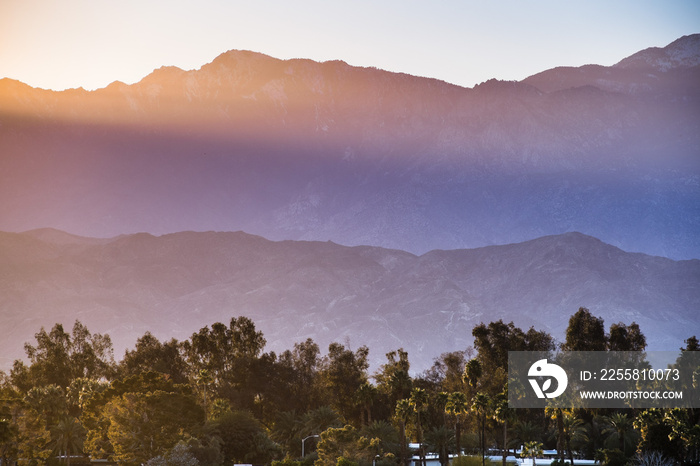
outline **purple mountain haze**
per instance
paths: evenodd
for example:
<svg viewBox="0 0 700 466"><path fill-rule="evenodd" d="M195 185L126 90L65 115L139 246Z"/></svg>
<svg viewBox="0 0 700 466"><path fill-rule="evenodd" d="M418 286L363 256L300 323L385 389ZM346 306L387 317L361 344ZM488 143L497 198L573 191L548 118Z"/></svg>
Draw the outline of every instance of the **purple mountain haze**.
<svg viewBox="0 0 700 466"><path fill-rule="evenodd" d="M442 351L465 349L475 324L500 318L551 331L560 339L568 317L583 305L610 323L637 321L657 349L677 349L698 325L700 236L700 33L662 47L643 50L610 67L593 65L547 70L519 82L488 81L472 88L371 68L352 67L341 61L279 60L255 52L229 51L195 71L163 66L132 86L117 82L96 91L75 89L58 92L36 89L10 79L0 79L0 232L0 290L0 325L14 337L0 343L5 368L38 329L61 320L68 327L77 317L95 332L109 332L119 344L117 357L147 329L164 338L186 338L200 327L238 315L253 317L276 351L311 335L323 344L350 336L353 345L369 344L375 358L404 345L421 368Z"/></svg>
<svg viewBox="0 0 700 466"><path fill-rule="evenodd" d="M158 234L187 230L245 231L273 239L331 240L345 245L377 245L421 253L437 248L448 249L510 243L577 230L628 250L679 258L700 258L700 67L700 35L686 36L666 47L644 50L611 67L591 66L551 69L520 82L487 81L470 90L431 79L349 66L343 62L283 61L252 52L229 51L195 72L165 66L132 86L116 82L98 91L71 90L57 92L34 89L10 79L0 80L0 229L14 232L49 226L87 236L106 237L142 231Z"/></svg>
<svg viewBox="0 0 700 466"><path fill-rule="evenodd" d="M368 246L346 247L331 242L273 241L241 232L183 232L155 237L144 233L97 240L45 229L22 233L0 233L0 328L8 330L0 343L0 369L8 369L14 359L23 357L22 347L43 326L49 330L57 321L69 330L77 318L93 332L112 336L118 360L148 330L162 340L188 338L202 327L243 315L252 319L268 341L267 350L280 352L312 337L324 350L332 341L369 346L373 368L386 361L384 354L402 347L408 351L414 371L426 369L441 352L465 350L472 342L471 329L480 323L504 319L526 329L546 330L562 342L569 317L583 305L605 320L607 330L612 323L639 324L652 350L675 350L699 329L700 260L681 261L627 252L580 233L549 236L522 243L465 250L437 250L418 256L402 251Z"/></svg>

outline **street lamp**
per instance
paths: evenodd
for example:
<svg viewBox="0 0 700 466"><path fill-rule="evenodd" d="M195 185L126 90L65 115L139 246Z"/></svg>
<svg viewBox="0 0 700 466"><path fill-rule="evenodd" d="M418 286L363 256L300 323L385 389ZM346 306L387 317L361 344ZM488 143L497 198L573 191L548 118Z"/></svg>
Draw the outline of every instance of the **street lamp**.
<svg viewBox="0 0 700 466"><path fill-rule="evenodd" d="M318 438L321 436L319 435L311 435L302 439L302 458L305 456L304 451L304 442L310 438Z"/></svg>

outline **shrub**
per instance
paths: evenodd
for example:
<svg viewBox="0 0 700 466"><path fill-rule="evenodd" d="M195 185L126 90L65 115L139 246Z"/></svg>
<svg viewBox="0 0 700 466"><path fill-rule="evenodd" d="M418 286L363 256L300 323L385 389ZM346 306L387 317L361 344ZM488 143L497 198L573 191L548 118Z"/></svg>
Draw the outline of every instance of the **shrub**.
<svg viewBox="0 0 700 466"><path fill-rule="evenodd" d="M271 466L302 466L303 463L301 461L297 461L289 459L286 459L282 460L272 461Z"/></svg>
<svg viewBox="0 0 700 466"><path fill-rule="evenodd" d="M626 458L623 452L619 449L604 449L603 452L603 466L625 466L627 462Z"/></svg>
<svg viewBox="0 0 700 466"><path fill-rule="evenodd" d="M358 463L349 459L345 457L342 456L338 458L337 462L337 466L358 466Z"/></svg>
<svg viewBox="0 0 700 466"><path fill-rule="evenodd" d="M639 466L675 466L675 461L666 457L659 452L653 451L648 452L638 453L635 458L634 463Z"/></svg>

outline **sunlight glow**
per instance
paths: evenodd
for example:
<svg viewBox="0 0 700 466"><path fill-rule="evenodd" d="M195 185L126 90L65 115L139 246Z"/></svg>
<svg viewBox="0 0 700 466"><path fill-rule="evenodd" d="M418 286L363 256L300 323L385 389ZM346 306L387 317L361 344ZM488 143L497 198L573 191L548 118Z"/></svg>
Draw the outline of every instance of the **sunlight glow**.
<svg viewBox="0 0 700 466"><path fill-rule="evenodd" d="M247 1L142 1L70 0L51 2L38 0L5 0L0 3L0 77L16 79L36 87L59 90L72 87L101 88L116 80L134 84L159 66L168 65L195 70L227 50L253 50L278 58L308 58L319 61L339 59L357 66L368 66L439 79L468 87L492 78L516 81L553 66L592 63L610 65L639 50L652 46L662 47L681 36L700 31L700 2L684 1L559 2L554 0L481 2L477 1L452 1L433 3L394 0L380 3L367 0L328 3L316 0L251 2Z"/></svg>

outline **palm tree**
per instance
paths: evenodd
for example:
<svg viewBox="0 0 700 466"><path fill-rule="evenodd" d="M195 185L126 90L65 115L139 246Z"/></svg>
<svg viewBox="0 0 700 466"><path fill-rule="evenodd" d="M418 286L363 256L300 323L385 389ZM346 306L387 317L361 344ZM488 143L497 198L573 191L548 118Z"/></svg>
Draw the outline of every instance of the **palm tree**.
<svg viewBox="0 0 700 466"><path fill-rule="evenodd" d="M545 407L545 415L556 422L557 436L557 442L556 447L559 460L563 462L564 456L564 434L563 413L562 408Z"/></svg>
<svg viewBox="0 0 700 466"><path fill-rule="evenodd" d="M502 462L503 466L506 466L507 450L507 441L508 421L512 418L513 414L508 407L508 402L506 392L500 393L494 401L494 407L493 418L497 421L503 424L503 435Z"/></svg>
<svg viewBox="0 0 700 466"><path fill-rule="evenodd" d="M429 398L426 390L421 388L413 388L409 402L411 407L416 416L416 423L418 438L420 456L422 465L426 466L425 450L423 446L423 435L421 418L421 414L427 410Z"/></svg>
<svg viewBox="0 0 700 466"><path fill-rule="evenodd" d="M57 424L64 415L66 415L68 408L66 403L67 399L64 389L56 385L48 385L44 386L31 388L25 397L25 402L37 412L48 426Z"/></svg>
<svg viewBox="0 0 700 466"><path fill-rule="evenodd" d="M404 399L397 401L395 413L396 419L398 420L400 427L400 440L401 444L400 453L400 464L406 466L408 463L407 442L406 433L406 425L413 413L410 403L408 399Z"/></svg>
<svg viewBox="0 0 700 466"><path fill-rule="evenodd" d="M474 397L472 401L472 410L476 412L481 422L481 434L480 438L482 462L482 466L485 466L485 425L486 419L490 406L490 399L486 393L478 392Z"/></svg>
<svg viewBox="0 0 700 466"><path fill-rule="evenodd" d="M281 444L285 446L287 451L291 451L294 447L298 446L301 437L300 432L303 427L300 417L293 411L286 411L278 414L271 432L271 438Z"/></svg>
<svg viewBox="0 0 700 466"><path fill-rule="evenodd" d="M314 410L308 412L303 416L302 423L303 427L300 434L305 436L308 435L317 434L324 431L330 427L341 427L343 424L337 412L332 408L328 406L322 406Z"/></svg>
<svg viewBox="0 0 700 466"><path fill-rule="evenodd" d="M573 410L565 410L563 413L563 426L566 450L571 464L571 466L574 466L574 463L572 447L572 441L579 444L583 443L587 440L587 436L585 432L584 422L582 420L575 417Z"/></svg>
<svg viewBox="0 0 700 466"><path fill-rule="evenodd" d="M445 392L440 392L435 395L434 402L435 406L440 410L442 410L443 416L443 425L447 427L448 421L448 417L447 404L449 400L449 393Z"/></svg>
<svg viewBox="0 0 700 466"><path fill-rule="evenodd" d="M525 421L523 422L518 422L514 425L513 429L513 433L515 437L513 440L517 442L521 445L535 440L539 438L540 434L540 428L535 424L529 421Z"/></svg>
<svg viewBox="0 0 700 466"><path fill-rule="evenodd" d="M208 419L207 391L213 380L211 373L206 369L201 369L196 376L195 382L198 387L202 387L204 410L205 414L205 420Z"/></svg>
<svg viewBox="0 0 700 466"><path fill-rule="evenodd" d="M364 425L368 425L372 423L371 408L372 405L376 396L377 390L374 386L367 382L359 387L356 394L357 400L363 411L366 416L361 416L363 417L362 421Z"/></svg>
<svg viewBox="0 0 700 466"><path fill-rule="evenodd" d="M360 434L369 439L379 439L382 451L387 452L396 452L399 446L397 429L390 423L384 420L380 421L375 421L361 429Z"/></svg>
<svg viewBox="0 0 700 466"><path fill-rule="evenodd" d="M533 461L533 466L537 465L536 464L536 457L543 455L543 444L539 442L535 441L530 441L525 443L522 451L522 455L527 457L531 457Z"/></svg>
<svg viewBox="0 0 700 466"><path fill-rule="evenodd" d="M70 417L65 417L58 422L51 431L54 437L54 443L55 449L59 454L64 452L66 457L67 466L70 466L71 454L81 452L85 435L85 430L76 418Z"/></svg>
<svg viewBox="0 0 700 466"><path fill-rule="evenodd" d="M451 430L444 426L440 426L432 429L431 431L426 434L426 442L429 446L431 452L437 452L441 466L448 466L449 462L449 452L454 442L454 434Z"/></svg>
<svg viewBox="0 0 700 466"><path fill-rule="evenodd" d="M478 359L470 359L465 366L463 377L463 381L473 388L477 386L478 382L481 377L483 372L481 364Z"/></svg>
<svg viewBox="0 0 700 466"><path fill-rule="evenodd" d="M626 440L630 435L634 428L632 419L625 414L615 413L610 416L604 418L604 422L606 426L603 430L603 434L608 434L617 437L619 444L619 448L626 457Z"/></svg>
<svg viewBox="0 0 700 466"><path fill-rule="evenodd" d="M403 399L409 396L411 391L413 382L409 374L407 365L400 365L396 370L391 373L388 383L389 385L390 396L392 400L397 400Z"/></svg>
<svg viewBox="0 0 700 466"><path fill-rule="evenodd" d="M466 395L461 392L454 392L449 394L447 402L445 406L445 411L449 414L455 417L455 437L456 441L457 455L461 457L461 428L462 418L469 408Z"/></svg>

